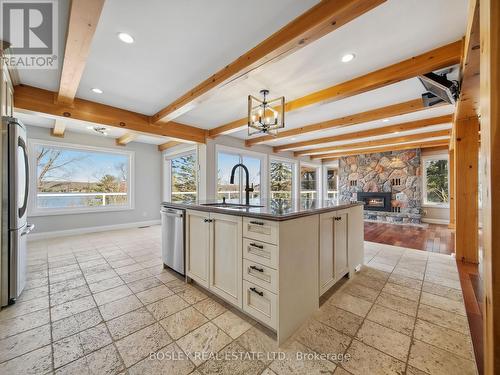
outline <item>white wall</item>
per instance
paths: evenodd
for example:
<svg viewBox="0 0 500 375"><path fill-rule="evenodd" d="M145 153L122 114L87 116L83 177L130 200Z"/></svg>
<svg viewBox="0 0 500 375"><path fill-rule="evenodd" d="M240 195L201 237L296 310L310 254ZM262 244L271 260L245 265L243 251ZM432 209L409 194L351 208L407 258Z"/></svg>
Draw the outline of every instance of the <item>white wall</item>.
<svg viewBox="0 0 500 375"><path fill-rule="evenodd" d="M161 154L155 145L131 142L126 147L116 146L114 138L66 132L64 138L51 137L49 129L40 127L28 126L27 130L28 138L54 141L99 147L114 148L121 150L133 151L135 164L134 173L135 179L133 192L135 200L135 208L131 210L113 211L43 216L28 217L29 222L35 224L35 233L58 231L68 231L85 228L115 225L119 226L131 223L158 221L160 218L159 211L161 200Z"/></svg>

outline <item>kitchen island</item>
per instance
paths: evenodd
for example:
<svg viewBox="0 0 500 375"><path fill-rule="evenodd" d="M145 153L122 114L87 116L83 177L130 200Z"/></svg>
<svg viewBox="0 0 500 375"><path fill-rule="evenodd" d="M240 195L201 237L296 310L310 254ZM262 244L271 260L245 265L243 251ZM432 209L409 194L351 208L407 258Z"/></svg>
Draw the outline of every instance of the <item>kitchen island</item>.
<svg viewBox="0 0 500 375"><path fill-rule="evenodd" d="M211 201L186 203L164 202L165 207L186 209L185 226L185 265L187 277L276 332L279 344L283 342L319 307L319 298L342 278L355 272L363 262L363 204L358 202L314 201L295 202L286 200L268 200L261 206L251 206Z"/></svg>

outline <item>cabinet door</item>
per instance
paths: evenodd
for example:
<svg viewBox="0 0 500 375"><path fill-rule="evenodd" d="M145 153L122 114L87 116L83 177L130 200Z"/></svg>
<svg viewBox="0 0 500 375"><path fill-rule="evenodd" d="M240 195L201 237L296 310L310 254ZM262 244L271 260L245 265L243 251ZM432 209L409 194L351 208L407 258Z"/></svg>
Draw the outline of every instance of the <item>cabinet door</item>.
<svg viewBox="0 0 500 375"><path fill-rule="evenodd" d="M187 211L186 216L186 274L194 280L204 286L208 288L209 284L209 257L210 231L209 214L207 213L196 211Z"/></svg>
<svg viewBox="0 0 500 375"><path fill-rule="evenodd" d="M227 301L241 308L242 306L242 218L236 216L217 214L211 214L212 236L210 254L210 290Z"/></svg>
<svg viewBox="0 0 500 375"><path fill-rule="evenodd" d="M336 282L337 281L349 272L348 263L348 218L348 213L337 213L336 218L334 221L334 276Z"/></svg>
<svg viewBox="0 0 500 375"><path fill-rule="evenodd" d="M320 214L320 244L319 275L319 281L320 295L324 294L331 287L332 287L335 281L334 254L334 249L335 243L334 238L335 224L335 212L333 213Z"/></svg>
<svg viewBox="0 0 500 375"><path fill-rule="evenodd" d="M348 241L347 237L348 223L348 213L344 211L338 211L320 215L320 249L319 272L319 281L320 295L322 295L327 291L341 278L348 272Z"/></svg>

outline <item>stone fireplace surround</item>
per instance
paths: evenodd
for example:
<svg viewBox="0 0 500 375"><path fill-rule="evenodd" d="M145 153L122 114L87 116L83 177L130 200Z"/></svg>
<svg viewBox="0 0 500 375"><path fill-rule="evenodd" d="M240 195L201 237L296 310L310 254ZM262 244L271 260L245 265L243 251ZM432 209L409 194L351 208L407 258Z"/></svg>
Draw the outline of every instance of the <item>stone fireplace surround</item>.
<svg viewBox="0 0 500 375"><path fill-rule="evenodd" d="M391 192L391 212L364 210L364 220L404 224L421 224L421 150L416 148L411 150L387 152L344 157L339 159L339 189L341 200L357 200L357 192Z"/></svg>

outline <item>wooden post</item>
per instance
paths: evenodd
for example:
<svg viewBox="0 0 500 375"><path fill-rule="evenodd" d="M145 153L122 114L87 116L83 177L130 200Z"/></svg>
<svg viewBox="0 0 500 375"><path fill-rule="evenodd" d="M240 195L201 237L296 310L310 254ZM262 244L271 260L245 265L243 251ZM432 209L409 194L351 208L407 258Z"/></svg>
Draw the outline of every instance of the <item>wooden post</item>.
<svg viewBox="0 0 500 375"><path fill-rule="evenodd" d="M482 262L484 286L484 311L483 315L484 323L484 371L485 375L500 374L500 204L500 59L500 0L480 0L480 34L481 42L480 57L481 155L482 211L483 232L482 236L483 254Z"/></svg>
<svg viewBox="0 0 500 375"><path fill-rule="evenodd" d="M448 163L449 171L449 217L450 215L449 224L448 228L455 230L456 221L455 220L455 152L454 148L449 151L449 165Z"/></svg>
<svg viewBox="0 0 500 375"><path fill-rule="evenodd" d="M477 117L472 117L463 119L456 120L455 125L455 206L456 227L455 238L455 243L456 259L472 263L478 263L479 259L478 254L478 166L479 140L479 121Z"/></svg>

